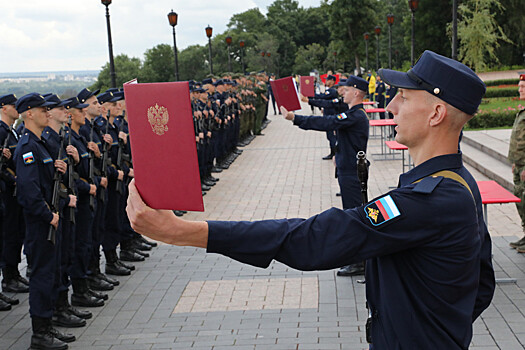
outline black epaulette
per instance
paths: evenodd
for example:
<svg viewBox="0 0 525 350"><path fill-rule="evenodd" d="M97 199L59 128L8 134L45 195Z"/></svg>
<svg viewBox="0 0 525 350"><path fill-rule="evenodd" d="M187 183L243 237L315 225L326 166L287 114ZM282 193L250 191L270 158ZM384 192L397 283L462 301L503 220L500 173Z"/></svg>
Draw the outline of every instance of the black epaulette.
<svg viewBox="0 0 525 350"><path fill-rule="evenodd" d="M433 192L434 190L439 184L443 179L443 176L430 176L424 178L415 185L412 191L418 193L425 194L429 194Z"/></svg>
<svg viewBox="0 0 525 350"><path fill-rule="evenodd" d="M29 140L29 135L28 133L24 133L21 137L19 141L20 144L23 145L27 144Z"/></svg>

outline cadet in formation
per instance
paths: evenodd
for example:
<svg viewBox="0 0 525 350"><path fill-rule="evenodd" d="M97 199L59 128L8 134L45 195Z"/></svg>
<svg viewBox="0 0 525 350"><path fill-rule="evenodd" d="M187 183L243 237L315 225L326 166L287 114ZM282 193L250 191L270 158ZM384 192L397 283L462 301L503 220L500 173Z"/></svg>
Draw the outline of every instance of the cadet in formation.
<svg viewBox="0 0 525 350"><path fill-rule="evenodd" d="M511 135L509 149L508 158L512 165L513 178L514 184L514 194L521 199L521 202L515 204L521 219L522 233L525 233L525 108L517 112ZM525 253L525 234L520 240L510 243L510 246L515 249L520 253ZM519 83L518 87L520 100L525 100L525 74L521 74L519 77Z"/></svg>
<svg viewBox="0 0 525 350"><path fill-rule="evenodd" d="M204 247L211 253L219 253L244 263L266 268L274 259L299 270L326 270L366 260L366 293L370 317L367 338L375 350L398 349L468 349L472 338L472 324L489 305L494 294L495 282L491 258L491 240L483 218L481 197L475 180L462 164L462 157L457 147L461 130L476 112L486 89L484 83L466 65L426 50L413 68L407 73L383 69L377 72L387 84L399 87L399 92L386 109L392 113L397 124L396 140L407 146L416 166L400 176L398 188L356 208L344 210L333 208L307 219L302 218L245 222L212 221L192 222L178 218L169 211L155 210L147 207L131 181L127 210L133 228L138 232L158 240L177 245Z"/></svg>

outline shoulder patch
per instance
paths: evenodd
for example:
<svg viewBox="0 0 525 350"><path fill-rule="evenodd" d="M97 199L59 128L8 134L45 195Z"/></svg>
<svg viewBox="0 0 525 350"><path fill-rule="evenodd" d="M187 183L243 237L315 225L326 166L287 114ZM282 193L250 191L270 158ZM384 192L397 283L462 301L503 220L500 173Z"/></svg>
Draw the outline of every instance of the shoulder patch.
<svg viewBox="0 0 525 350"><path fill-rule="evenodd" d="M430 176L424 178L416 184L412 190L414 192L424 194L429 194L433 192L434 190L439 184L443 179L443 176Z"/></svg>
<svg viewBox="0 0 525 350"><path fill-rule="evenodd" d="M397 217L402 216L397 206L391 196L387 195L376 200L370 203L364 207L365 214L367 218L368 218L372 225L377 226L381 225Z"/></svg>
<svg viewBox="0 0 525 350"><path fill-rule="evenodd" d="M339 120L343 120L348 118L346 114L347 113L342 113L338 115L337 114L337 119Z"/></svg>
<svg viewBox="0 0 525 350"><path fill-rule="evenodd" d="M28 153L23 154L23 160L26 165L30 164L34 162L34 157L32 152L28 152Z"/></svg>
<svg viewBox="0 0 525 350"><path fill-rule="evenodd" d="M337 103L339 102L339 99L335 98L337 99L334 99L330 102Z"/></svg>
<svg viewBox="0 0 525 350"><path fill-rule="evenodd" d="M47 158L43 159L43 162L44 164L49 163L53 161L53 159L49 157L50 158Z"/></svg>
<svg viewBox="0 0 525 350"><path fill-rule="evenodd" d="M325 91L325 94L328 95L330 93L327 89L327 91Z"/></svg>

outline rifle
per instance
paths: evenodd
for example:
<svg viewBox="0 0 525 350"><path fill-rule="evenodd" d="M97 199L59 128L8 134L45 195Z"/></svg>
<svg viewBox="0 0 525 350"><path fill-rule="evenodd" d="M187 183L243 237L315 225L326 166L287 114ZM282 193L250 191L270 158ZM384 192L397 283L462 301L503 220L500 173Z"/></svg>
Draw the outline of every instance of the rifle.
<svg viewBox="0 0 525 350"><path fill-rule="evenodd" d="M130 157L124 154L125 143L124 145L124 140L118 136L118 146L117 161L116 163L118 171L123 169L123 161L127 160L128 162ZM117 180L116 189L116 191L120 194L124 193L123 192L123 180ZM123 128L124 123L125 111L124 112L121 122L118 128L118 132L119 136Z"/></svg>
<svg viewBox="0 0 525 350"><path fill-rule="evenodd" d="M59 170L55 169L53 180L53 190L52 199L50 207L50 210L54 213L58 214L59 208L59 200L61 196L65 193L61 188L62 176ZM65 130L66 129L62 128L60 135L61 142L57 159L61 159L63 157L63 153L65 137ZM56 230L54 226L50 224L49 231L48 230L47 240L53 244L55 244L56 236Z"/></svg>
<svg viewBox="0 0 525 350"><path fill-rule="evenodd" d="M102 155L101 172L101 177L106 177L107 179L107 167L109 164L109 156L108 143L103 140L102 139L103 145ZM106 123L105 134L108 134L109 130L109 124L110 112L108 109L107 115L107 119ZM105 197L102 193L100 197L103 202L105 201Z"/></svg>
<svg viewBox="0 0 525 350"><path fill-rule="evenodd" d="M89 160L88 179L88 183L91 185L95 184L95 170L94 161L95 157L94 152L90 150L89 153ZM94 195L90 195L89 203L90 207L90 208L93 212L95 209L95 197ZM90 142L93 142L94 122L95 121L91 121L90 134Z"/></svg>
<svg viewBox="0 0 525 350"><path fill-rule="evenodd" d="M76 196L75 180L79 178L79 174L75 172L74 167L74 160L72 156L68 154L68 187L67 185L68 190L68 194ZM72 118L69 114L68 123L69 130L68 141L68 146L72 145L71 144L71 140L72 130L71 126L72 122ZM75 225L75 208L69 206L70 218L70 222Z"/></svg>
<svg viewBox="0 0 525 350"><path fill-rule="evenodd" d="M361 186L362 203L365 204L368 202L367 190L368 172L368 163L365 152L359 151L356 156L357 160L357 168L358 178L360 182Z"/></svg>

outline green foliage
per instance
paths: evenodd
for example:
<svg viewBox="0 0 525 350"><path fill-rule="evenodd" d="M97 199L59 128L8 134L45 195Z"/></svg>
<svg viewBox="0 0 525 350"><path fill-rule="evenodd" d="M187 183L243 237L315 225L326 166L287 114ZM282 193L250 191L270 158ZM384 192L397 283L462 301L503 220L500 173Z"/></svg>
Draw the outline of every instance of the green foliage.
<svg viewBox="0 0 525 350"><path fill-rule="evenodd" d="M472 119L468 121L465 127L467 129L485 129L501 127L512 127L517 111L504 111L506 110L498 110L480 113L476 114Z"/></svg>
<svg viewBox="0 0 525 350"><path fill-rule="evenodd" d="M117 87L122 87L123 83L133 79L139 77L141 72L142 64L140 59L135 57L131 58L124 54L120 54L114 58L115 69L116 75L116 83ZM111 79L110 74L109 63L106 63L99 74L97 82L90 87L91 90L100 89L103 91L111 87Z"/></svg>
<svg viewBox="0 0 525 350"><path fill-rule="evenodd" d="M205 60L207 62L208 57L208 53L207 48L199 45L192 45L180 52L179 59L180 79L184 81L194 79L198 80L202 80L209 72L209 66L204 64Z"/></svg>
<svg viewBox="0 0 525 350"><path fill-rule="evenodd" d="M504 10L497 13L495 19L511 42L501 42L500 47L496 49L496 55L503 64L507 66L520 65L522 69L525 60L523 54L525 51L525 22L523 18L524 12L524 4L523 0L500 0L501 5L503 6Z"/></svg>
<svg viewBox="0 0 525 350"><path fill-rule="evenodd" d="M519 96L518 89L513 87L511 88L497 88L487 89L487 90L484 97L486 98L505 97L510 97Z"/></svg>
<svg viewBox="0 0 525 350"><path fill-rule="evenodd" d="M320 67L322 63L325 56L325 49L320 45L314 43L298 49L295 61L294 70L295 73L301 75L309 75L309 72Z"/></svg>
<svg viewBox="0 0 525 350"><path fill-rule="evenodd" d="M497 80L487 81L484 82L487 87L493 86L506 85L517 85L519 82L518 78L514 79L501 79ZM517 91L517 86L516 89Z"/></svg>
<svg viewBox="0 0 525 350"><path fill-rule="evenodd" d="M144 55L145 57L142 69L140 75L139 82L165 82L174 80L174 55L173 46L165 44L160 44L147 50Z"/></svg>
<svg viewBox="0 0 525 350"><path fill-rule="evenodd" d="M460 37L459 57L461 61L475 70L480 71L486 69L490 61L499 62L495 49L499 46L499 40L510 42L510 41L495 20L495 15L492 9L503 10L499 0L469 0L464 3L460 4L458 8L458 14L462 16L463 20L458 23L458 37Z"/></svg>

